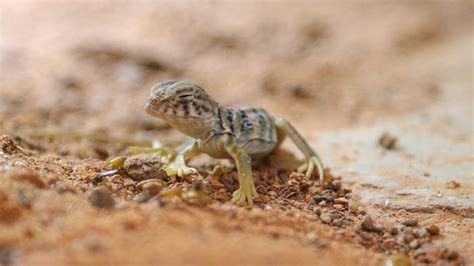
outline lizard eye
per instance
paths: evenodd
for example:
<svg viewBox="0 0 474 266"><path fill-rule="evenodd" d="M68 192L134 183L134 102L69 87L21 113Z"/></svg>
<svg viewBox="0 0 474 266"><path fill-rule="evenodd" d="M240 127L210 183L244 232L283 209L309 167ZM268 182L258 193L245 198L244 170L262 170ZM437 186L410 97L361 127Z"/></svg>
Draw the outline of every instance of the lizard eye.
<svg viewBox="0 0 474 266"><path fill-rule="evenodd" d="M191 99L193 98L193 94L182 94L178 96L177 97L177 98L182 99Z"/></svg>

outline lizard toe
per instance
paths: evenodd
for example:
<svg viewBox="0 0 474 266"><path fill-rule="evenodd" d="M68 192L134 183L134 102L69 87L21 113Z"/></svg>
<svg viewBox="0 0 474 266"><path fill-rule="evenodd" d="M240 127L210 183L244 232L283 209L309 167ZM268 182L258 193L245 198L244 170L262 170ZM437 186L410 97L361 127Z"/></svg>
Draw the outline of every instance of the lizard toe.
<svg viewBox="0 0 474 266"><path fill-rule="evenodd" d="M298 166L297 172L302 173L303 173L308 169L308 165L309 164L306 163L302 164L299 168Z"/></svg>

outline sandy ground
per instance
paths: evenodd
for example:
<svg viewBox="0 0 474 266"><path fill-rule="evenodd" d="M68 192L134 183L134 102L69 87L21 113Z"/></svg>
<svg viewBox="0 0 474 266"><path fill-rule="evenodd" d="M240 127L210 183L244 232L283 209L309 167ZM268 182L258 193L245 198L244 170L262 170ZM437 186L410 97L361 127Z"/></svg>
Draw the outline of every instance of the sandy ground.
<svg viewBox="0 0 474 266"><path fill-rule="evenodd" d="M474 203L473 108L473 4L469 1L311 2L291 3L208 2L154 3L136 0L132 3L0 1L0 265L143 265L147 264L260 265L381 265L385 260L399 261L397 265L422 264L457 265L474 263ZM234 206L228 202L237 185L235 172L216 174L210 172L214 165L225 163L202 156L192 161L204 178L190 177L145 189L125 171L97 180L96 175L105 170L107 160L125 154L130 142L149 142L155 138L166 144L178 143L185 138L163 122L146 115L143 109L151 86L158 81L171 78L192 81L201 85L218 101L229 106L255 105L290 120L321 155L326 163L329 179L324 186L293 171L303 157L291 143L284 143L285 150L275 154L253 172L260 198L253 208ZM384 147L377 142L385 131L396 139L395 147ZM100 198L96 201L90 199L91 194Z"/></svg>

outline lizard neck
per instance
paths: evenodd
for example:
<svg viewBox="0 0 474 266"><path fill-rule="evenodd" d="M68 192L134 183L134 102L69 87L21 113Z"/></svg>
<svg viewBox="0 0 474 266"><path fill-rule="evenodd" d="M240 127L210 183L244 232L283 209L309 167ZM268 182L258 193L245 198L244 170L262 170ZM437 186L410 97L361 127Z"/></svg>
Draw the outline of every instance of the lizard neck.
<svg viewBox="0 0 474 266"><path fill-rule="evenodd" d="M192 116L186 117L179 117L171 116L163 117L172 127L184 134L195 139L206 139L211 136L214 129L219 120L218 115L223 107L216 103L211 112L207 112L205 116L196 117Z"/></svg>

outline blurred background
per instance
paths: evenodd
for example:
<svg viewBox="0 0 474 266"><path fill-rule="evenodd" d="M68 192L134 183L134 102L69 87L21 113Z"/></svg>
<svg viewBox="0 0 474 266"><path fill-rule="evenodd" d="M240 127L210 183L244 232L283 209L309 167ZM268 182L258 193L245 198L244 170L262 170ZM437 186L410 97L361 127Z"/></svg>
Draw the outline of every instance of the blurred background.
<svg viewBox="0 0 474 266"><path fill-rule="evenodd" d="M471 235L474 227L473 98L473 1L450 0L392 1L228 1L192 1L0 0L0 265L16 260L25 265L66 265L169 264L239 265L243 264L332 265L381 265L390 254L401 252L420 263L461 265L462 258L474 263L474 246ZM237 172L217 175L205 172L217 163L200 162L206 179L184 179L168 183L163 192L172 192L174 188L208 188L213 201L207 206L197 206L173 198L163 203L159 187L142 202L139 197L148 191L126 175L112 175L101 181L96 175L105 169L106 160L123 154L129 144L114 140L160 140L166 144L185 138L162 121L147 115L143 108L153 84L166 79L186 80L201 85L219 102L228 106L260 106L291 121L323 159L329 173L335 177L332 190L344 193L343 206L316 200L324 190L293 172L296 167L284 165L301 156L293 144L291 152L277 154L262 168L254 168L254 176L261 198L254 208L237 207L229 203L232 190L236 189ZM113 210L97 209L90 197L99 185L108 188L104 194L117 202ZM419 242L412 234L426 225L435 225L439 234ZM418 228L392 236L394 226L404 227L404 220L415 221ZM357 231L364 220L374 232ZM107 141L90 141L87 137L105 137ZM383 225L387 230L383 235L374 229ZM434 246L432 253L422 253Z"/></svg>
<svg viewBox="0 0 474 266"><path fill-rule="evenodd" d="M468 1L334 1L298 1L290 3L269 1L260 3L241 2L193 1L172 2L137 1L2 1L0 28L0 130L10 132L41 128L57 128L87 132L101 132L116 136L149 137L159 128L166 135L167 124L146 115L143 110L151 85L165 79L182 79L200 84L219 102L232 106L254 105L264 107L276 116L282 116L294 122L308 138L314 138L319 132L350 126L368 124L424 107L443 95L445 84L453 80L472 85L472 3Z"/></svg>

